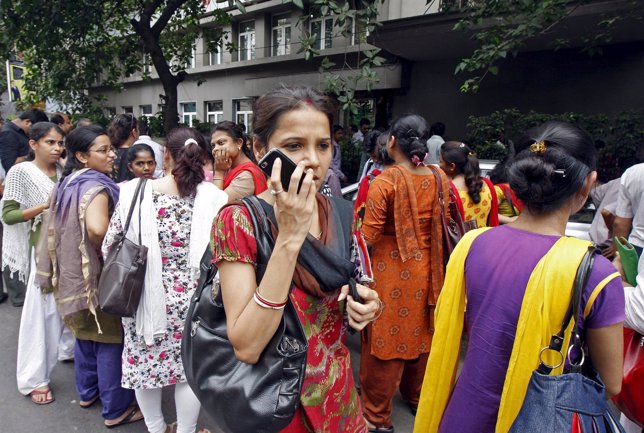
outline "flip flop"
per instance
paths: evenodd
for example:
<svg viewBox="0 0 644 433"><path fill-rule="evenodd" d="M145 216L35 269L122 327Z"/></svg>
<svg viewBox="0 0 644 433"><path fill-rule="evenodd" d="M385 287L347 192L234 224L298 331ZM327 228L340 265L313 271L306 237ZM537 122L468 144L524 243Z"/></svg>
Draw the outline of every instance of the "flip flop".
<svg viewBox="0 0 644 433"><path fill-rule="evenodd" d="M33 390L29 395L32 402L38 405L44 405L52 403L54 400L52 389L48 388L44 390Z"/></svg>
<svg viewBox="0 0 644 433"><path fill-rule="evenodd" d="M81 400L80 402L79 400L79 406L84 409L87 409L94 405L99 398L99 394L98 394L86 401Z"/></svg>
<svg viewBox="0 0 644 433"><path fill-rule="evenodd" d="M126 411L127 415L120 421L116 423L112 424L108 424L108 420L105 420L104 425L110 429L118 427L127 424L143 420L143 415L138 406L130 406Z"/></svg>

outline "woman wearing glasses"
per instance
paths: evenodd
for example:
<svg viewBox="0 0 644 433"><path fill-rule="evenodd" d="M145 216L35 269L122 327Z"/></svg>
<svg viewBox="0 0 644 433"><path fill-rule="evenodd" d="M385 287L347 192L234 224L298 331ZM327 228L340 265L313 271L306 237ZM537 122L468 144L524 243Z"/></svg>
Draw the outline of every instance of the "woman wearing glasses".
<svg viewBox="0 0 644 433"><path fill-rule="evenodd" d="M116 115L108 126L107 133L112 144L116 150L116 157L113 163L113 168L109 176L117 183L132 179L134 177L128 169L128 161L126 155L129 149L139 138L138 122L132 113Z"/></svg>
<svg viewBox="0 0 644 433"><path fill-rule="evenodd" d="M60 346L61 356L65 358L73 358L73 338L68 330L62 339L64 326L57 312L53 294L49 291L42 291L34 284L35 270L34 249L39 237L43 211L49 206L49 196L60 174L58 163L63 149L63 132L54 123L40 122L31 127L29 143L33 154L29 161L14 165L8 173L5 183L6 187L2 202L2 219L5 225L3 256L5 266L23 282L28 282L20 325L17 366L17 382L19 391L25 395L29 395L34 403L41 405L51 403L54 399L52 391L49 386L49 376L58 359Z"/></svg>
<svg viewBox="0 0 644 433"><path fill-rule="evenodd" d="M100 248L108 226L110 216L118 200L118 187L109 177L116 154L104 129L99 126L92 125L75 129L67 136L66 143L68 159L60 181L54 190L50 204L51 213L47 225L47 242L54 247L40 249L43 253L38 261L38 276L40 287L54 291L60 315L76 337L75 356L76 384L80 397L80 407L87 408L100 399L103 405L102 413L107 427L113 427L142 419L142 415L134 403L134 392L120 387L123 340L120 318L103 313L98 306L97 287L102 267Z"/></svg>

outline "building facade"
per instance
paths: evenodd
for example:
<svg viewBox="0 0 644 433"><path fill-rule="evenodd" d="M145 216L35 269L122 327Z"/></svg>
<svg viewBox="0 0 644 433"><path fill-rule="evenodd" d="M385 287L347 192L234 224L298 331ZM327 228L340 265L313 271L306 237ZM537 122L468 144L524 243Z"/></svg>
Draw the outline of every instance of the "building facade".
<svg viewBox="0 0 644 433"><path fill-rule="evenodd" d="M442 12L443 7L466 0L438 0L427 4L426 0L385 0L380 7L379 19L382 24L371 35L354 27L350 33L343 35L333 16L321 16L308 1L304 11L283 0L246 0L246 14L230 9L234 19L229 27L217 28L207 13L201 21L205 29L216 29L226 34L226 42L234 42L238 48L231 53L223 47L209 52L207 41L202 37L195 45L185 81L178 88L180 121L190 125L196 120L215 123L226 119L245 124L251 130L253 99L280 84L308 85L324 90L324 75L318 71L323 56L343 67L334 72L346 75L358 64L361 53L379 47L388 64L375 69L379 81L369 93L362 86L354 89L361 103L361 112L353 116L338 112L339 123L347 124L367 116L375 126L387 126L394 116L407 112L417 112L432 122L439 120L447 125L449 138L464 140L467 118L471 115L486 115L494 111L512 107L525 111L599 113L611 114L644 108L644 86L638 78L644 75L644 33L639 19L644 3L627 0L593 1L577 8L566 21L553 30L529 42L519 56L501 63L499 76L488 77L477 94L462 94L459 89L466 77L454 74L456 65L476 48L472 35L451 30L462 16L457 12ZM94 87L91 92L104 94L106 114L130 112L140 116L152 115L160 110L162 86L152 69L150 81L138 76L127 77L122 93ZM603 47L603 56L591 57L580 52L584 36L597 31L600 21L615 11L623 15L609 45ZM315 47L321 55L307 62L299 52L302 28L316 37ZM565 50L553 51L552 41L564 37L579 43ZM229 5L209 0L209 11Z"/></svg>

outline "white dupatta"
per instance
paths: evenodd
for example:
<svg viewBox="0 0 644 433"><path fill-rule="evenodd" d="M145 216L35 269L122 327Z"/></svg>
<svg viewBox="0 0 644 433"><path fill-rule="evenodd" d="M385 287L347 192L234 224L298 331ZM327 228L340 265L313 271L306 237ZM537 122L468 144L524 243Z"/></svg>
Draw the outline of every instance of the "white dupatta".
<svg viewBox="0 0 644 433"><path fill-rule="evenodd" d="M157 221L158 214L153 204L152 195L152 182L148 181L144 189L144 196L141 206L141 238L142 244L148 247L147 265L144 288L141 300L136 313L136 333L143 338L147 345L154 345L154 339L161 337L166 333L166 314L165 291L162 280L162 264ZM211 183L203 182L198 185L192 212L191 230L189 240L189 251L190 277L196 280L199 276L201 258L209 242L212 223L220 208L227 203L228 197L226 193L220 190ZM137 184L139 180L135 179L121 185L119 202L117 210L124 226ZM134 242L138 242L139 224L139 209L137 200L126 237Z"/></svg>
<svg viewBox="0 0 644 433"><path fill-rule="evenodd" d="M22 210L47 203L55 183L31 161L14 165L9 171L5 180L5 190L0 205L0 209L4 209L4 204L8 199L18 202ZM32 220L10 225L6 224L3 218L2 261L2 269L9 268L12 276L17 272L19 280L26 283L30 268L29 235L31 230L36 228L43 216L39 215ZM57 166L57 174L60 178L60 167Z"/></svg>

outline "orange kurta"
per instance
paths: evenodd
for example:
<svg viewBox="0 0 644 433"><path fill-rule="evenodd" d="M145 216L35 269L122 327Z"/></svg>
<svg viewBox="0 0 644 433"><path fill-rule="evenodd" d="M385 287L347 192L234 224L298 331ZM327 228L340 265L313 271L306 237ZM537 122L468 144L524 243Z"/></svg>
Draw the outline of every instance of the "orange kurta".
<svg viewBox="0 0 644 433"><path fill-rule="evenodd" d="M433 224L440 224L439 207L436 197L436 182L433 174L416 175L399 166L388 169L374 179L369 190L362 230L365 240L372 245L372 261L376 290L385 306L381 316L370 325L369 333L371 348L371 354L382 360L397 359L415 359L430 350L432 333L433 307L442 282L442 236L440 226L433 228ZM432 232L439 243L432 249ZM432 268L437 275L432 278Z"/></svg>

